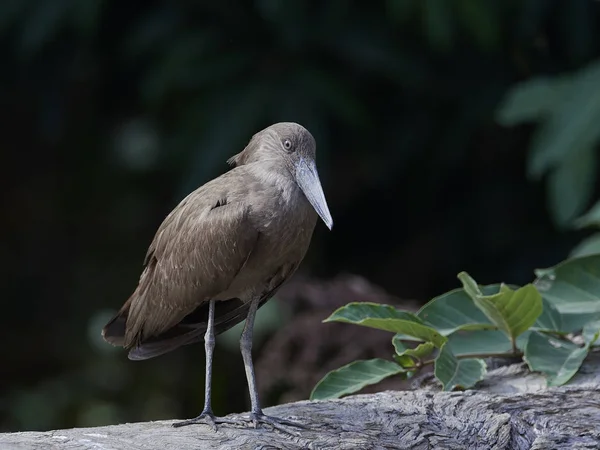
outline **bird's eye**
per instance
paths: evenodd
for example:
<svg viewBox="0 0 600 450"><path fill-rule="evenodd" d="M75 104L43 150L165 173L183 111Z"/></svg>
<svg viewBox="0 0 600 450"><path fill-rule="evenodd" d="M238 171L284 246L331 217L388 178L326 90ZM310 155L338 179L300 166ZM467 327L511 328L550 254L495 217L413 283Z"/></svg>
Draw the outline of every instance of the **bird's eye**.
<svg viewBox="0 0 600 450"><path fill-rule="evenodd" d="M285 139L283 142L283 145L286 150L290 150L292 148L292 144L290 140L289 139Z"/></svg>

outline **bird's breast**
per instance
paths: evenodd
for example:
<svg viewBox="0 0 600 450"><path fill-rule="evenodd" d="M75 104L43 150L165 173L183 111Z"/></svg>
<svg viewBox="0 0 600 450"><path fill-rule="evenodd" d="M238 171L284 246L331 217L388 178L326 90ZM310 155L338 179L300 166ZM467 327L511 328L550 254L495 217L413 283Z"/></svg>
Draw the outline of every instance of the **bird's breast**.
<svg viewBox="0 0 600 450"><path fill-rule="evenodd" d="M258 216L257 227L262 235L280 246L300 245L304 243L308 246L318 216L300 189L295 185L280 187L264 205L264 210L255 210Z"/></svg>
<svg viewBox="0 0 600 450"><path fill-rule="evenodd" d="M292 196L278 195L252 206L251 211L252 222L258 233L257 242L251 254L228 291L227 295L236 296L245 301L270 290L292 274L305 256L316 224L317 215L305 198L289 198Z"/></svg>

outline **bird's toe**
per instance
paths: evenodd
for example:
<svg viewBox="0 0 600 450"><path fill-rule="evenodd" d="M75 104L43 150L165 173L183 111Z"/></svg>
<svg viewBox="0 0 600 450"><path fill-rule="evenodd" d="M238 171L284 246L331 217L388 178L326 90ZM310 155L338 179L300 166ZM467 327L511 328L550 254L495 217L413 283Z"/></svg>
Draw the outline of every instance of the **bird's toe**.
<svg viewBox="0 0 600 450"><path fill-rule="evenodd" d="M305 426L299 423L285 419L280 418L266 415L261 412L259 413L250 413L250 419L254 427L257 428L262 424L270 426L284 433L296 436L300 435L297 431L288 429L288 427L293 427L303 429L307 428Z"/></svg>
<svg viewBox="0 0 600 450"><path fill-rule="evenodd" d="M212 412L208 412L204 411L198 416L194 418L186 420L180 422L176 422L171 425L176 428L190 425L199 424L205 424L209 426L215 433L218 429L217 424L237 424L240 422L222 417L216 417Z"/></svg>

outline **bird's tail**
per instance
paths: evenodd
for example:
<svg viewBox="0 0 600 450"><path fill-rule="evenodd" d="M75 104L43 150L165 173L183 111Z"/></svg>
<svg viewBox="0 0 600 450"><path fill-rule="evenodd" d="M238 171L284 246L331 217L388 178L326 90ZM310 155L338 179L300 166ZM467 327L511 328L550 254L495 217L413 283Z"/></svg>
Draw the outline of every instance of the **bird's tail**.
<svg viewBox="0 0 600 450"><path fill-rule="evenodd" d="M131 297L127 301L115 316L106 324L102 330L102 336L104 340L113 345L118 346L124 346L125 342L125 338L126 324L131 302Z"/></svg>
<svg viewBox="0 0 600 450"><path fill-rule="evenodd" d="M203 330L198 333L194 327L179 327L177 326L170 330L170 336L162 336L158 338L150 338L142 342L126 342L126 330L127 320L129 315L132 296L123 306L119 312L106 324L102 330L102 336L104 340L113 345L124 347L130 349L128 357L132 360L142 360L155 357L171 351L192 341L198 340L198 336L202 334Z"/></svg>
<svg viewBox="0 0 600 450"><path fill-rule="evenodd" d="M179 347L199 341L201 339L204 332L204 328L199 328L190 330L190 328L186 327L187 329L185 333L168 338L150 339L141 343L130 350L128 356L129 360L143 360L152 358L169 352Z"/></svg>

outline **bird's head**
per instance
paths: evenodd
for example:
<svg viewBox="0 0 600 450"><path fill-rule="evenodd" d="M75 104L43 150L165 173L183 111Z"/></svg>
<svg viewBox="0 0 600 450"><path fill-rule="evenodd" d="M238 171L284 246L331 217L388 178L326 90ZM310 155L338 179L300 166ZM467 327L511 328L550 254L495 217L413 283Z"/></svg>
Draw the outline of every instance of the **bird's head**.
<svg viewBox="0 0 600 450"><path fill-rule="evenodd" d="M315 160L316 150L315 140L310 132L300 124L289 122L282 122L274 124L255 134L243 151L228 160L229 164L240 165L263 161L282 161L289 172L317 213L329 229L334 225L319 178Z"/></svg>

